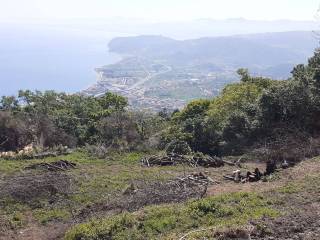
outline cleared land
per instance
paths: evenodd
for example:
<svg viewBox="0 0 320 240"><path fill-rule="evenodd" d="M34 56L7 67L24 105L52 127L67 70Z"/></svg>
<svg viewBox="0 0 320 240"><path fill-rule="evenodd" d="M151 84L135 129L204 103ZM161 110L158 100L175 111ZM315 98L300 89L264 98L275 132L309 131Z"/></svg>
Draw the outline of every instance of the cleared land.
<svg viewBox="0 0 320 240"><path fill-rule="evenodd" d="M80 151L67 156L53 157L42 160L0 160L0 239L22 239L26 240L67 239L230 239L242 237L246 240L250 234L251 239L320 239L320 158L315 158L304 161L294 167L277 172L269 177L266 182L238 184L224 180L222 176L233 171L237 167L225 165L219 168L195 168L184 166L142 167L139 160L147 154L141 153L113 155L108 159L96 159ZM201 199L174 198L166 202L155 194L165 195L165 190L158 186L163 186L177 177L187 176L196 172L202 172L215 181L208 186L207 195ZM74 168L58 171L51 171L41 168L29 168L34 164L53 163L63 159L76 164ZM264 169L264 164L250 162L242 164L243 172L257 168ZM134 200L140 197L139 204Z"/></svg>

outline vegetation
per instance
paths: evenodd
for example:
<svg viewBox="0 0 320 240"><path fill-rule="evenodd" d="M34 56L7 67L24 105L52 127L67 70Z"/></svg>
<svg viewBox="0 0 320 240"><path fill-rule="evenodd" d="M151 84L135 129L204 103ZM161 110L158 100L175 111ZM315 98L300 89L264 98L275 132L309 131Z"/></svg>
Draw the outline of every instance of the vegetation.
<svg viewBox="0 0 320 240"><path fill-rule="evenodd" d="M5 151L14 150L18 150L31 143L36 143L36 145L47 147L52 147L56 145L62 145L71 147L80 146L87 144L102 144L106 146L113 146L119 149L123 148L128 149L140 146L146 141L165 124L165 120L159 116L154 116L147 113L135 112L128 112L126 108L127 106L127 100L123 97L108 93L99 98L90 97L78 95L69 95L62 93L58 93L51 91L42 92L20 91L18 97L3 97L1 101L0 110L0 128L1 132L0 141L0 150Z"/></svg>
<svg viewBox="0 0 320 240"><path fill-rule="evenodd" d="M257 219L263 216L268 217L274 217L278 215L277 211L270 208L267 201L261 196L251 193L236 193L212 197L196 201L191 201L184 204L176 205L168 205L149 207L144 209L140 212L129 214L127 213L103 220L94 220L88 223L78 225L67 233L65 239L70 240L81 239L85 240L104 239L178 239L180 233L187 232L195 229L208 227L241 225L246 223L250 219Z"/></svg>
<svg viewBox="0 0 320 240"><path fill-rule="evenodd" d="M62 156L56 157L50 157L43 159L19 160L8 160L0 159L0 222L4 227L8 225L8 228L16 230L27 226L31 214L35 221L41 225L51 224L57 222L66 223L71 221L80 214L83 209L92 206L108 204L110 200L115 199L122 196L122 191L128 187L131 182L156 182L171 179L192 169L180 167L167 167L161 168L156 167L151 169L142 168L139 161L145 153L139 152L124 153L120 154L113 152L108 155L108 160L104 159L99 159L82 150L63 157L63 159L72 162L76 164L76 168L62 173L51 173L41 170L26 170L28 166L39 163L51 163L61 159ZM37 195L37 191L33 189L28 189L31 184L35 184L38 189L42 189L42 185L49 186L53 180L57 190L65 185L65 179L69 180L71 185L68 192L54 195L49 195L45 194ZM24 193L28 194L26 200L19 198ZM7 197L7 190L13 193L11 197Z"/></svg>
<svg viewBox="0 0 320 240"><path fill-rule="evenodd" d="M298 65L293 69L291 78L285 81L280 81L259 77L252 77L246 69L240 69L238 73L242 80L238 83L230 84L225 87L219 96L211 100L197 100L190 103L181 111L174 112L172 117L166 111L156 114L127 110L127 100L110 92L99 98L77 95L69 95L52 91L40 92L20 91L18 97L3 97L1 101L0 124L1 133L0 140L0 149L6 151L19 149L28 143L35 142L39 145L51 147L58 144L71 146L96 145L103 146L97 149L102 156L111 148L121 151L165 148L170 142L186 142L193 151L214 155L234 155L243 153L247 148L268 142L273 142L288 135L300 133L305 136L316 136L319 130L320 102L320 51L316 50L314 56L310 58L307 65Z"/></svg>
<svg viewBox="0 0 320 240"><path fill-rule="evenodd" d="M31 216L39 224L45 225L55 222L69 223L76 221L83 222L71 228L64 237L68 240L129 239L177 239L183 234L196 230L245 226L249 220L258 221L279 216L281 207L288 209L289 204L303 201L312 213L316 212L309 203L314 198L319 199L319 177L310 174L318 173L319 160L304 165L310 175L307 179L292 174L276 189L269 192L257 193L237 191L212 197L169 204L150 206L147 200L136 208L126 208L125 204L134 204L128 201L138 195L130 195L130 191L135 191L135 184L151 188L163 181L169 182L195 171L207 174L209 178L223 181L223 174L234 170L235 162L224 161L228 165L220 169L207 171L200 167L180 166L142 167L139 161L147 154L175 154L201 156L205 154L223 156L244 154L243 158L252 159L259 155L269 161L286 160L295 162L301 160L300 156L307 157L320 154L319 146L320 88L320 50L317 50L307 64L295 66L290 79L283 81L251 76L246 68L238 70L241 82L227 85L218 97L193 101L180 111L152 113L131 110L125 98L109 93L99 98L79 95L70 95L51 91L43 92L20 91L18 97L2 97L0 105L0 153L7 151L21 152L26 145L33 144L39 152L66 146L75 149L73 153L63 156L63 160L72 162L76 167L71 169L62 169L52 172L41 169L27 168L34 164L60 161L62 156L13 160L0 158L0 235L9 229L18 229L30 223ZM290 172L273 174L265 181L279 182ZM247 172L255 168L257 163L242 168ZM203 235L213 236L204 230ZM302 192L305 197L297 196ZM296 178L294 183L287 183Z"/></svg>
<svg viewBox="0 0 320 240"><path fill-rule="evenodd" d="M285 81L277 81L260 77L252 77L245 68L238 71L242 82L233 84L227 85L219 96L211 100L201 100L193 101L180 112L174 115L171 125L167 130L162 139L167 142L177 139L186 141L194 151L199 151L215 155L225 155L240 154L244 152L247 147L254 146L267 142L275 142L279 137L284 138L290 134L310 136L317 136L319 129L319 110L320 89L319 85L320 77L319 71L320 59L320 51L316 50L315 54L309 61L307 65L297 65L292 72L292 78Z"/></svg>

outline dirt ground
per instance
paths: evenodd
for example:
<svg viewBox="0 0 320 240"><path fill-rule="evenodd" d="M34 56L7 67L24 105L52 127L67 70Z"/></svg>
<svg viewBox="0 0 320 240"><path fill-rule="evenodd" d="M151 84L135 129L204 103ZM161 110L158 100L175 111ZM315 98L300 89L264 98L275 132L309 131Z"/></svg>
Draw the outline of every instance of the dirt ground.
<svg viewBox="0 0 320 240"><path fill-rule="evenodd" d="M284 187L293 182L297 182L302 181L301 189L299 189L289 194L283 194L279 193L278 199L283 203L278 205L279 212L284 213L280 218L274 220L270 219L262 219L252 223L256 228L256 232L253 232L252 239L273 240L320 240L320 162L319 161L309 160L311 161L306 161L291 169L284 171L281 175L280 184L284 184ZM305 180L306 175L309 180Z"/></svg>
<svg viewBox="0 0 320 240"><path fill-rule="evenodd" d="M30 212L29 214L28 212L26 222L27 220L26 227L17 231L12 231L0 232L0 240L54 240L63 239L64 234L70 225L69 224L61 223L57 222L51 223L45 226L44 225L40 225L34 218Z"/></svg>
<svg viewBox="0 0 320 240"><path fill-rule="evenodd" d="M314 159L310 159L300 163L294 167L282 170L276 173L275 179L265 182L260 181L251 183L240 184L236 184L233 182L228 181L224 181L223 177L224 171L217 172L217 168L211 171L210 176L213 176L219 183L208 188L207 195L212 196L226 193L243 191L246 192L265 192L292 183L303 179L307 176L320 176L320 161ZM265 168L265 164L255 164L249 163L245 165L246 169L250 169L251 171L257 167L262 170L266 169ZM230 167L228 170L230 171ZM245 169L243 172L245 173Z"/></svg>
<svg viewBox="0 0 320 240"><path fill-rule="evenodd" d="M295 202L293 204L297 209L291 212L286 215L275 220L267 219L262 219L256 222L251 223L255 226L260 226L256 232L251 235L252 239L275 240L320 240L320 207L319 203L304 205L295 206Z"/></svg>

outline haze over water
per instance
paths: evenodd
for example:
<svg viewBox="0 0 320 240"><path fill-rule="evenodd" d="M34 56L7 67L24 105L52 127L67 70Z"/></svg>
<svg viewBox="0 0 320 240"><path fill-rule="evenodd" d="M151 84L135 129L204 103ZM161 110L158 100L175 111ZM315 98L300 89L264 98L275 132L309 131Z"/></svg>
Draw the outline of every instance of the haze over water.
<svg viewBox="0 0 320 240"><path fill-rule="evenodd" d="M76 92L85 88L96 81L97 77L94 69L100 66L116 62L121 58L116 55L108 52L108 43L112 38L121 34L73 27L29 25L22 25L8 24L6 25L0 25L0 81L2 86L0 89L0 95L16 94L19 89L44 90L52 89L57 91Z"/></svg>

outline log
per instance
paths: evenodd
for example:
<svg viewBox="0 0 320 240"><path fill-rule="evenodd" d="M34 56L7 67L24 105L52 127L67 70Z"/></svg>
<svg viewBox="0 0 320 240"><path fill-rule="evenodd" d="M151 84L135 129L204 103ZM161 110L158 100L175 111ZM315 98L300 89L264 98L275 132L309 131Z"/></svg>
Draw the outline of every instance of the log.
<svg viewBox="0 0 320 240"><path fill-rule="evenodd" d="M226 180L229 180L234 181L234 177L230 176L225 176L227 175L223 176Z"/></svg>
<svg viewBox="0 0 320 240"><path fill-rule="evenodd" d="M180 155L174 154L167 154L169 155L161 156L152 156L148 158L143 158L141 161L142 164L149 167L155 165L163 166L170 165L182 164L186 164L193 167L201 166L204 167L219 167L223 165L223 163L221 159L219 159L208 156L201 157L197 156Z"/></svg>
<svg viewBox="0 0 320 240"><path fill-rule="evenodd" d="M230 166L236 166L236 163L230 162L231 161L222 160L223 163Z"/></svg>

